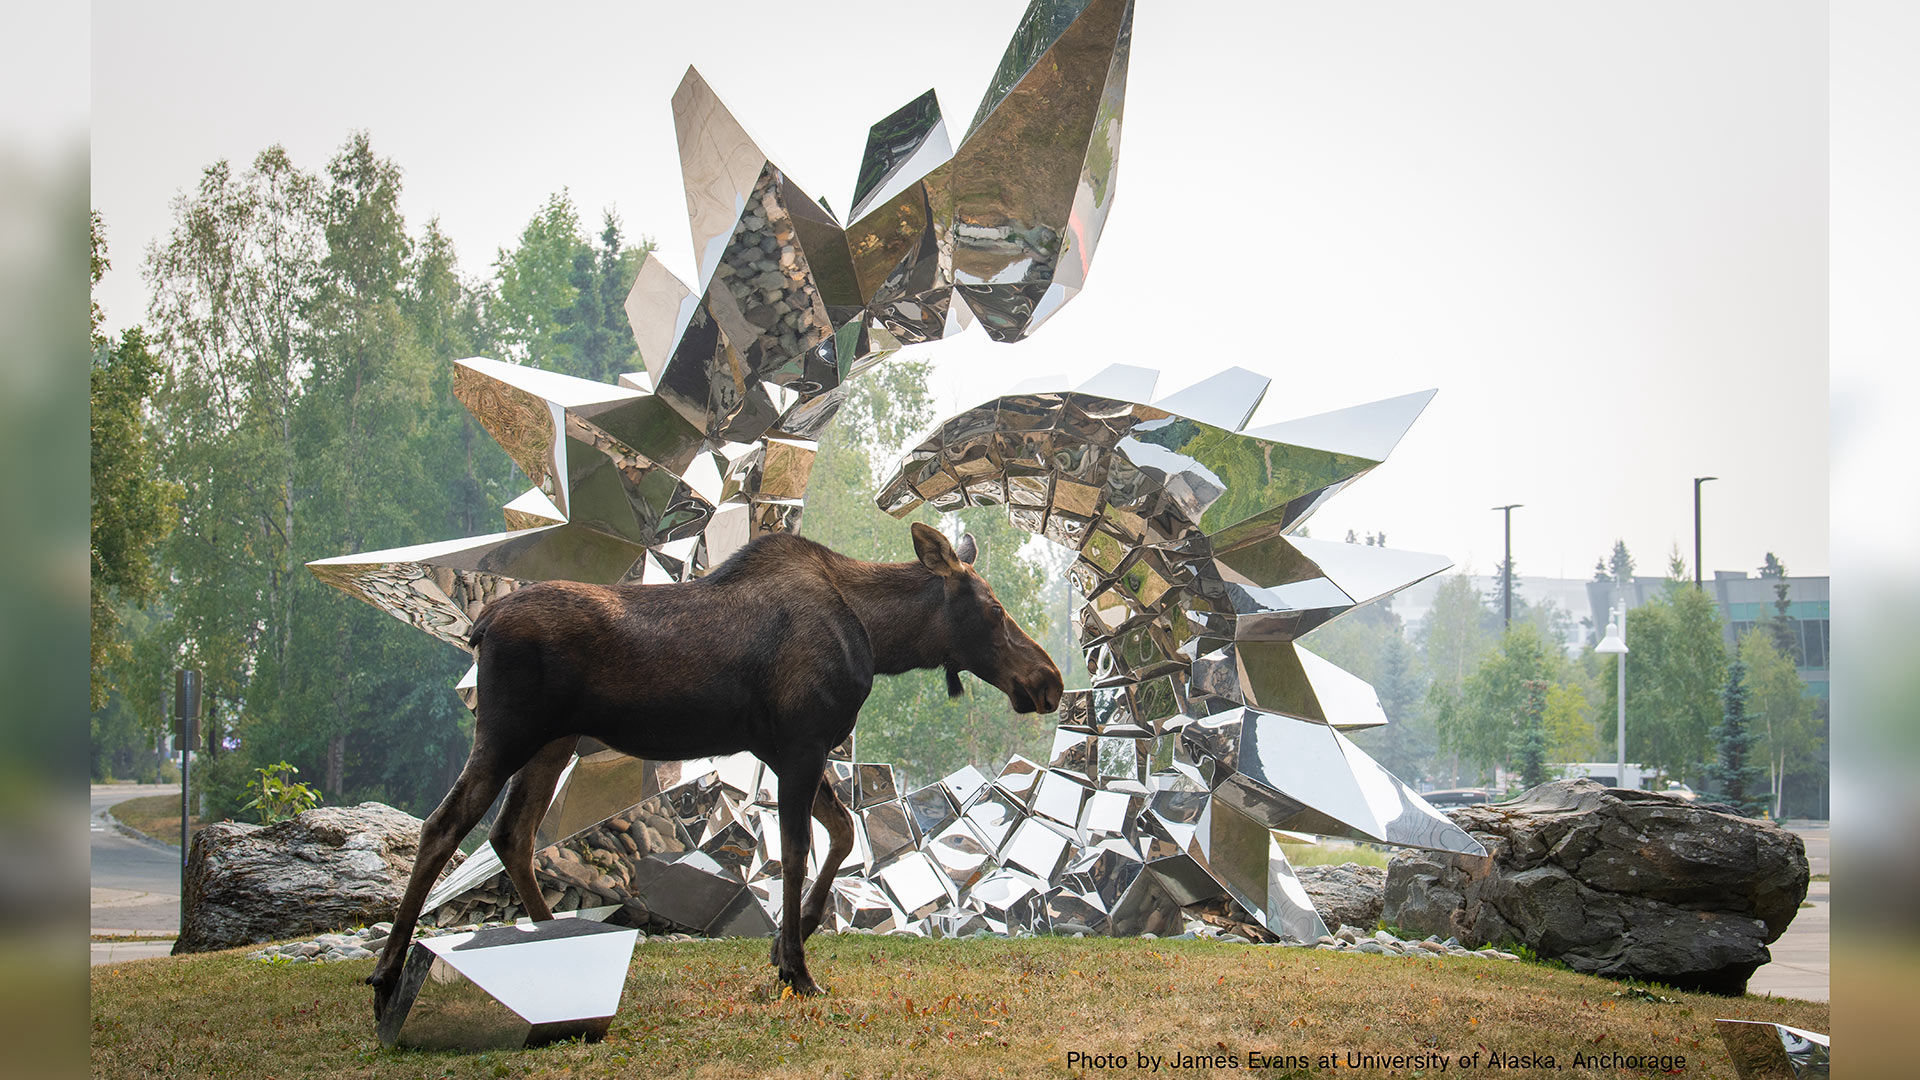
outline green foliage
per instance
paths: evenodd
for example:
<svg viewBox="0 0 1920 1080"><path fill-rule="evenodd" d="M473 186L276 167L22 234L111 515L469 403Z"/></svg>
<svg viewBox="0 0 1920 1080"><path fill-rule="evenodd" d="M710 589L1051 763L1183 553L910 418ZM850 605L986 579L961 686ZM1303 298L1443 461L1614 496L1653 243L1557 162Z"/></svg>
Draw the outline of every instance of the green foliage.
<svg viewBox="0 0 1920 1080"><path fill-rule="evenodd" d="M1501 632L1498 615L1490 610L1469 576L1465 572L1444 578L1435 594L1432 606L1420 625L1417 638L1427 673L1434 682L1456 692L1460 689L1486 653L1492 649Z"/></svg>
<svg viewBox="0 0 1920 1080"><path fill-rule="evenodd" d="M279 147L266 150L244 173L218 162L175 207L175 226L150 255L152 349L165 375L154 400L159 472L181 492L181 526L159 547L158 618L125 627L124 689L128 708L145 716L180 665L202 668L209 712L241 745L194 770L213 803L237 810L243 769L282 759L322 774L328 792L375 797L420 812L436 803L467 753L470 721L449 688L466 663L461 654L317 582L301 565L311 559L499 528L498 507L519 492L511 464L450 396L452 360L483 351L502 335L484 321L486 287L462 281L451 244L433 222L414 239L399 210L400 170L356 133L318 175L302 172Z"/></svg>
<svg viewBox="0 0 1920 1080"><path fill-rule="evenodd" d="M582 291L574 282L576 255L590 252L581 233L578 213L565 190L553 194L523 230L516 248L500 250L496 262L498 286L487 310L502 358L572 373L579 355L577 342L563 339L563 327L558 315L572 310Z"/></svg>
<svg viewBox="0 0 1920 1080"><path fill-rule="evenodd" d="M1778 650L1797 664L1802 663L1801 646L1795 622L1790 616L1790 586L1787 581L1788 569L1773 552L1767 552L1758 573L1761 578L1774 580L1775 613L1765 621L1764 626L1772 636Z"/></svg>
<svg viewBox="0 0 1920 1080"><path fill-rule="evenodd" d="M90 539L91 707L100 710L107 702L113 664L125 662L131 650L120 630L121 604L144 605L153 599L157 587L152 567L153 549L172 525L176 488L156 475L154 439L147 422L147 405L159 382L162 368L138 326L127 330L116 343L98 332L103 315L96 302L91 307L93 350L90 374ZM102 219L94 213L90 231L92 284L109 268Z"/></svg>
<svg viewBox="0 0 1920 1080"><path fill-rule="evenodd" d="M1727 659L1719 608L1704 590L1694 588L1682 563L1664 589L1630 614L1624 634L1631 653L1627 656L1627 760L1646 764L1670 776L1682 776L1708 757L1711 730L1721 717L1721 697ZM1613 716L1617 706L1616 656L1605 659L1601 679L1605 694L1601 716ZM1613 749L1610 729L1603 725L1609 753Z"/></svg>
<svg viewBox="0 0 1920 1080"><path fill-rule="evenodd" d="M1544 715L1550 683L1535 679L1524 681L1520 723L1515 733L1511 752L1519 772L1522 785L1529 788L1548 780L1547 759L1548 743Z"/></svg>
<svg viewBox="0 0 1920 1080"><path fill-rule="evenodd" d="M1711 733L1716 756L1702 767L1700 773L1704 795L1711 800L1729 804L1746 816L1759 816L1767 809L1766 771L1759 748L1760 736L1750 727L1747 706L1746 667L1740 659L1736 658L1727 667L1727 680L1723 691L1724 717Z"/></svg>
<svg viewBox="0 0 1920 1080"><path fill-rule="evenodd" d="M1486 774L1510 762L1517 733L1523 728L1528 708L1530 682L1556 683L1567 680L1569 666L1556 645L1551 645L1534 624L1516 622L1462 684L1456 700L1443 706L1443 721L1438 732L1445 748L1459 755L1462 761Z"/></svg>
<svg viewBox="0 0 1920 1080"><path fill-rule="evenodd" d="M1576 668L1571 681L1552 684L1547 688L1542 718L1549 760L1557 762L1596 761L1602 749L1589 694L1584 686L1584 672Z"/></svg>
<svg viewBox="0 0 1920 1080"><path fill-rule="evenodd" d="M300 771L283 760L256 770L256 779L247 783L247 789L255 793L254 798L244 804L243 809L257 811L261 824L270 825L285 820L317 806L321 800L321 793L303 782L292 781L291 777Z"/></svg>
<svg viewBox="0 0 1920 1080"><path fill-rule="evenodd" d="M635 248L623 248L621 226L616 216L609 211L605 216L597 249L581 244L574 251L568 281L575 293L572 305L551 315L561 327L554 332L555 353L548 364L564 373L599 382L612 382L622 372L638 369L641 363L623 305L638 273L639 265L653 246L650 240Z"/></svg>
<svg viewBox="0 0 1920 1080"><path fill-rule="evenodd" d="M1758 627L1742 637L1737 654L1745 668L1749 716L1759 739L1758 753L1764 758L1772 812L1776 818L1783 815L1783 791L1787 778L1820 770L1819 753L1822 743L1814 701L1808 696L1791 657L1778 648L1772 635Z"/></svg>

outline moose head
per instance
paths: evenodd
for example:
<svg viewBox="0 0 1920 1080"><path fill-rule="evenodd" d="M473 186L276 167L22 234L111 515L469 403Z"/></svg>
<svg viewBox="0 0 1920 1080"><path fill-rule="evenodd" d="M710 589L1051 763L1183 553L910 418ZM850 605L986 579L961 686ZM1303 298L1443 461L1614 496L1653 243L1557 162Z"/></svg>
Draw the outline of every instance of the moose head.
<svg viewBox="0 0 1920 1080"><path fill-rule="evenodd" d="M971 533L964 534L957 550L942 533L918 521L910 527L918 561L941 581L946 594L938 616L945 625L927 628L946 641L945 669L950 696L961 694L960 671L970 672L1004 693L1017 713L1048 713L1057 709L1064 685L1060 671L1043 648L1018 625L999 602L990 585L974 569L979 547Z"/></svg>

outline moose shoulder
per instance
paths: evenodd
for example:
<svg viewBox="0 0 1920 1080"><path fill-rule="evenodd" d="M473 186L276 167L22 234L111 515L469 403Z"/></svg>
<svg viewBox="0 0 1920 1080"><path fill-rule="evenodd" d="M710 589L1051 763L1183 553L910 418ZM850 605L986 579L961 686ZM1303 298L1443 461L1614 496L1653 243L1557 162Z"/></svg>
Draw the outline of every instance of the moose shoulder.
<svg viewBox="0 0 1920 1080"><path fill-rule="evenodd" d="M803 943L823 919L832 879L852 844L852 818L825 780L826 752L849 735L876 676L944 666L955 691L958 671L969 671L1004 692L1017 712L1050 712L1058 706L1063 680L1047 654L1009 617L973 567L975 541L966 535L957 551L939 532L917 522L911 527L916 560L894 564L851 560L800 536L763 535L704 578L687 584L602 586L557 581L528 586L488 606L474 627L479 697L473 750L459 779L423 827L419 853L391 935L372 976L377 1014L384 1013L426 893L457 844L505 785L508 793L490 839L530 916L551 918L532 873L532 837L579 736L587 735L634 756L666 760L751 751L779 776L782 866L806 867L813 816L825 826L831 841L818 878L801 906L802 874L789 874L771 960L798 993L818 991L805 966Z"/></svg>

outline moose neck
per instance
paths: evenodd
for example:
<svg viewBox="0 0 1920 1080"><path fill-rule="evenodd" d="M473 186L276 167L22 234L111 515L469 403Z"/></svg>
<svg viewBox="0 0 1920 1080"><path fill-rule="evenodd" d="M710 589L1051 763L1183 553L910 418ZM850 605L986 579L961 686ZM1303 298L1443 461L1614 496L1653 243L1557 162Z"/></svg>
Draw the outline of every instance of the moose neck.
<svg viewBox="0 0 1920 1080"><path fill-rule="evenodd" d="M945 662L948 652L944 620L945 584L919 563L872 563L849 560L839 577L840 592L865 627L873 651L876 674L896 674L910 670L938 667Z"/></svg>

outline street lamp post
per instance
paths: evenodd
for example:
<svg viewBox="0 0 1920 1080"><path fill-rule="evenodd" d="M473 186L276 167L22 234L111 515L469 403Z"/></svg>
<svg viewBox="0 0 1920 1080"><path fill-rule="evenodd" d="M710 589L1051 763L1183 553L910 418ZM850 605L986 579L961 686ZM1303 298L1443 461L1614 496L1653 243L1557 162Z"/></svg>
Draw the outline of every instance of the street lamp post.
<svg viewBox="0 0 1920 1080"><path fill-rule="evenodd" d="M1625 771L1625 727L1626 715L1625 692L1625 669L1626 655L1629 651L1624 641L1624 606L1617 606L1610 612L1611 618L1602 640L1594 649L1597 653L1617 656L1617 741L1616 752L1617 760L1616 787L1627 787Z"/></svg>
<svg viewBox="0 0 1920 1080"><path fill-rule="evenodd" d="M1491 509L1503 512L1505 540L1505 561L1503 571L1503 630L1509 630L1511 622L1512 576L1511 541L1511 511L1524 504L1509 504Z"/></svg>
<svg viewBox="0 0 1920 1080"><path fill-rule="evenodd" d="M1701 541L1701 484L1718 479L1717 477L1707 476L1693 478L1695 532L1694 563L1696 589L1703 588Z"/></svg>

